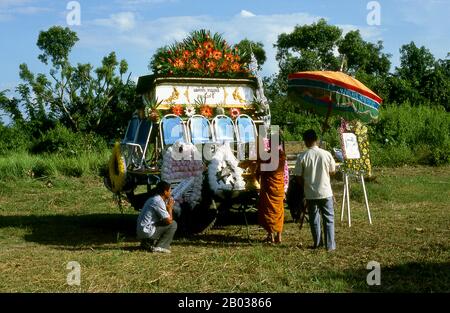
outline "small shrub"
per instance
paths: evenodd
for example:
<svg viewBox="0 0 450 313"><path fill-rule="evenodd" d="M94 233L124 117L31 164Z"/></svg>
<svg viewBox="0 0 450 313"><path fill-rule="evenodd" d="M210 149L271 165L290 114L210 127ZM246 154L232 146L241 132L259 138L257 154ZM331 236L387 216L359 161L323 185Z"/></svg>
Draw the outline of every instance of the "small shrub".
<svg viewBox="0 0 450 313"><path fill-rule="evenodd" d="M79 177L83 176L84 171L81 164L79 164L74 160L69 159L64 162L58 166L58 172L65 176L72 177Z"/></svg>
<svg viewBox="0 0 450 313"><path fill-rule="evenodd" d="M371 160L374 166L391 166L396 167L409 164L417 164L417 158L415 154L411 150L408 146L404 145L394 146L387 146L383 147L377 143L373 143L371 146Z"/></svg>
<svg viewBox="0 0 450 313"><path fill-rule="evenodd" d="M423 105L413 107L407 103L399 106L386 106L381 109L381 117L379 123L370 127L370 135L374 142L378 143L376 155L377 159L374 164L386 166L397 166L400 164L408 164L441 165L450 163L450 114L441 107L431 107Z"/></svg>
<svg viewBox="0 0 450 313"><path fill-rule="evenodd" d="M83 154L85 152L91 153L100 151L106 148L106 143L101 137L91 134L79 133L75 133L63 126L58 124L55 128L43 133L32 145L31 152L35 154L49 153L50 154L57 154L63 156L70 157Z"/></svg>
<svg viewBox="0 0 450 313"><path fill-rule="evenodd" d="M55 170L51 164L41 160L38 160L35 165L33 165L32 169L31 169L33 177L38 178L49 177L54 176L55 172Z"/></svg>
<svg viewBox="0 0 450 313"><path fill-rule="evenodd" d="M16 125L12 126L4 126L0 124L0 155L6 155L9 153L26 151L30 143L29 137L24 129Z"/></svg>

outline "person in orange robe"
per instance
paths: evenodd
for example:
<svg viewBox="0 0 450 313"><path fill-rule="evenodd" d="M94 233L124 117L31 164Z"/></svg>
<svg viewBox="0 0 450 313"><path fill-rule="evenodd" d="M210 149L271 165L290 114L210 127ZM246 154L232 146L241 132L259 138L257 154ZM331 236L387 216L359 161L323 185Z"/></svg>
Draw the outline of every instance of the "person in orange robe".
<svg viewBox="0 0 450 313"><path fill-rule="evenodd" d="M285 190L284 186L285 182L284 175L284 171L286 156L282 144L278 148L278 164L276 169L272 171L261 171L261 166L258 166L261 184L260 195L258 206L258 222L267 232L267 236L266 241L270 243L281 243L281 234L283 229L284 219L284 206ZM263 163L270 163L270 158L269 160Z"/></svg>

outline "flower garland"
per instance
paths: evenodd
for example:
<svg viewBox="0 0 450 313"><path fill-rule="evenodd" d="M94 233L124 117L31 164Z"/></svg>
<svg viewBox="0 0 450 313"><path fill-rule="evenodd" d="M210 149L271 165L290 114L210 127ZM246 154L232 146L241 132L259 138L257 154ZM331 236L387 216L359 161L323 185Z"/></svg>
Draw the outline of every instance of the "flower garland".
<svg viewBox="0 0 450 313"><path fill-rule="evenodd" d="M178 116L181 116L183 114L184 110L182 105L173 105L171 109L172 113Z"/></svg>
<svg viewBox="0 0 450 313"><path fill-rule="evenodd" d="M181 204L186 202L190 204L191 207L195 207L200 202L203 178L203 162L194 158L199 153L195 145L177 142L167 149L163 156L161 175L161 179L170 183L193 178L193 181L188 189L181 195L175 199L175 210L179 213L181 209Z"/></svg>
<svg viewBox="0 0 450 313"><path fill-rule="evenodd" d="M111 183L111 190L113 193L117 193L121 192L125 184L127 171L126 168L126 163L121 151L120 142L115 142L112 152L112 155L109 162L109 175Z"/></svg>
<svg viewBox="0 0 450 313"><path fill-rule="evenodd" d="M242 60L248 59L246 52L239 50L237 46L232 47L216 32L213 36L209 31L203 30L193 31L186 39L181 42L176 42L171 46L160 49L153 57L151 63L151 67L154 73L160 75L201 76L236 77L249 76L249 71L248 64Z"/></svg>
<svg viewBox="0 0 450 313"><path fill-rule="evenodd" d="M347 122L342 119L341 124L339 131L341 135L341 142L342 140L342 133L347 132L354 132L357 138L359 151L361 156L359 159L345 159L343 168L345 172L352 173L366 173L370 177L372 174L372 170L369 152L369 143L368 138L367 127L359 121Z"/></svg>
<svg viewBox="0 0 450 313"><path fill-rule="evenodd" d="M219 146L208 167L208 178L211 190L216 194L219 194L224 191L243 190L245 189L245 182L242 176L243 170L238 165L238 161L232 152L230 146L226 144Z"/></svg>
<svg viewBox="0 0 450 313"><path fill-rule="evenodd" d="M232 118L235 119L241 114L239 108L230 108L229 113Z"/></svg>
<svg viewBox="0 0 450 313"><path fill-rule="evenodd" d="M207 118L209 118L213 115L213 111L211 107L207 105L203 105L201 106L200 107L200 114Z"/></svg>
<svg viewBox="0 0 450 313"><path fill-rule="evenodd" d="M196 112L195 107L191 106L186 106L185 110L184 111L184 112L187 117L191 117L196 114Z"/></svg>
<svg viewBox="0 0 450 313"><path fill-rule="evenodd" d="M287 160L286 160L284 164L284 191L286 194L289 186L289 177L290 179L289 172L289 168Z"/></svg>
<svg viewBox="0 0 450 313"><path fill-rule="evenodd" d="M178 104L173 104L170 108L170 112L175 115L189 118L198 113L203 116L207 118L211 118L215 115L227 115L234 119L240 116L242 112L240 108L231 108L226 110L222 107L214 108L206 104L197 105L193 105L189 104L188 105ZM161 116L160 110L154 109L150 109L146 107L146 116L153 121L157 122L160 120ZM243 111L247 114L251 114L251 112Z"/></svg>

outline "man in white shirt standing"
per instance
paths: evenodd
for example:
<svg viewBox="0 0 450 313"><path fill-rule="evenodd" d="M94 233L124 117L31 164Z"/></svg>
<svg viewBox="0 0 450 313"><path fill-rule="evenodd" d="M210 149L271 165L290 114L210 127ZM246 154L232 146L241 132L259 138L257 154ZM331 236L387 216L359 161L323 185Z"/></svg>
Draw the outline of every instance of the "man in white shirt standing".
<svg viewBox="0 0 450 313"><path fill-rule="evenodd" d="M177 223L173 219L173 210L174 200L171 196L171 186L168 182L160 181L156 187L156 195L155 195L147 200L137 219L137 226L136 230L138 239L141 239L141 248L154 252L170 253L170 246L177 228Z"/></svg>
<svg viewBox="0 0 450 313"><path fill-rule="evenodd" d="M314 242L313 249L322 245L321 236L320 216L322 215L326 250L331 251L336 249L335 239L334 222L333 194L331 186L330 178L335 172L336 165L331 153L318 147L318 137L314 130L310 129L303 134L303 139L308 150L302 153L298 156L294 172L301 186L303 186L309 214L309 221Z"/></svg>

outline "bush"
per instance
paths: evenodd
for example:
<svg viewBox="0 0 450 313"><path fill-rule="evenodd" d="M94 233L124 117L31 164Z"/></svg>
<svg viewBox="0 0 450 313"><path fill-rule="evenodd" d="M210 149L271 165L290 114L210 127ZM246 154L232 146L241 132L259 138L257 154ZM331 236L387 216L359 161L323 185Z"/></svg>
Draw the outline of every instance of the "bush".
<svg viewBox="0 0 450 313"><path fill-rule="evenodd" d="M414 107L408 104L404 104L399 106L385 106L381 111L381 117L379 123L370 128L370 138L373 138L372 143L377 143L377 162L388 162L377 165L392 166L397 166L399 163L412 164L440 165L449 163L450 147L450 114L441 107L418 106Z"/></svg>
<svg viewBox="0 0 450 313"><path fill-rule="evenodd" d="M33 144L30 151L35 154L48 153L55 153L64 156L73 156L82 154L84 152L96 152L105 149L107 146L105 141L101 137L91 134L75 133L63 126L58 124L55 128L43 133Z"/></svg>
<svg viewBox="0 0 450 313"><path fill-rule="evenodd" d="M29 137L23 127L17 126L18 125L10 126L5 126L0 124L0 155L5 155L12 152L17 152L26 151L30 143Z"/></svg>
<svg viewBox="0 0 450 313"><path fill-rule="evenodd" d="M33 166L31 170L32 170L32 175L33 177L38 178L49 177L54 176L55 172L56 172L55 169L50 162L47 162L43 160L38 160Z"/></svg>
<svg viewBox="0 0 450 313"><path fill-rule="evenodd" d="M416 164L417 160L414 154L409 147L403 144L398 146L388 146L383 148L382 146L375 142L370 144L370 156L373 166L391 166L396 167L411 164Z"/></svg>

